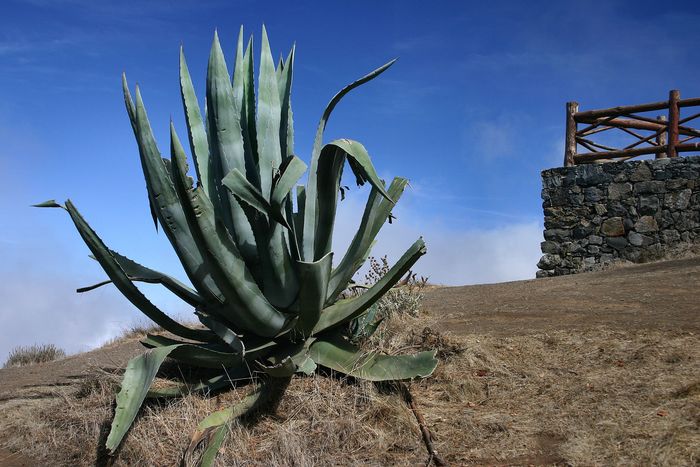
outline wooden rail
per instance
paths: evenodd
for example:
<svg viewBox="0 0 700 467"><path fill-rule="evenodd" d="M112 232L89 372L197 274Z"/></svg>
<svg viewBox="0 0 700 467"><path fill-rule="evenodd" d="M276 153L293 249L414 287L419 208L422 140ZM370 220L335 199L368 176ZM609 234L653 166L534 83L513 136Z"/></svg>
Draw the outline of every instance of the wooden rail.
<svg viewBox="0 0 700 467"><path fill-rule="evenodd" d="M638 156L654 154L656 158L677 157L679 153L700 151L700 142L689 142L700 137L700 130L684 124L700 117L700 98L680 99L680 91L671 90L667 101L594 110L580 111L578 102L567 102L566 107L566 131L564 165L568 166L603 161L626 160ZM610 130L616 130L625 134L632 142L623 147L613 147L590 138ZM667 115L647 116L638 114L667 109ZM681 119L680 109L693 107L697 108L689 115ZM578 153L579 146L584 148L590 152Z"/></svg>

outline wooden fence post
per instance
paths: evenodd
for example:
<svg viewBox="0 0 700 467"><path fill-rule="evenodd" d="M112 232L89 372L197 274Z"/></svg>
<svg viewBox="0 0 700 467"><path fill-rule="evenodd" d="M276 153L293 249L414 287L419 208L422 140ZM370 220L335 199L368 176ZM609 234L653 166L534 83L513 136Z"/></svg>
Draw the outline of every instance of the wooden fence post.
<svg viewBox="0 0 700 467"><path fill-rule="evenodd" d="M578 112L579 104L576 102L567 102L566 107L566 128L565 145L564 166L571 166L575 165L574 157L577 151L576 135L577 129L577 124L575 120L575 113Z"/></svg>
<svg viewBox="0 0 700 467"><path fill-rule="evenodd" d="M679 121L679 109L678 102L680 99L680 94L679 90L671 90L669 94L669 118L667 152L668 158L673 158L677 157L676 146L678 145L679 127L678 129Z"/></svg>
<svg viewBox="0 0 700 467"><path fill-rule="evenodd" d="M667 134L668 130L659 133L656 137L656 144L660 147L667 146ZM668 121L665 115L661 115L656 118L663 126ZM656 159L660 159L667 158L667 152L656 153Z"/></svg>

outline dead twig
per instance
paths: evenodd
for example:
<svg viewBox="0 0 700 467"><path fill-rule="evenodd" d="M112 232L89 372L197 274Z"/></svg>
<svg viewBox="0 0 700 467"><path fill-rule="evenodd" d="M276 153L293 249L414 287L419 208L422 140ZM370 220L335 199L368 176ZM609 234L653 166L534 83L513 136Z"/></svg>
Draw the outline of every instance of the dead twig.
<svg viewBox="0 0 700 467"><path fill-rule="evenodd" d="M427 466L433 463L438 467L449 466L449 464L439 456L433 444L433 437L422 415L419 411L415 400L408 387L405 383L399 383L398 387L403 399L413 413L418 423L425 446L429 455L426 465Z"/></svg>

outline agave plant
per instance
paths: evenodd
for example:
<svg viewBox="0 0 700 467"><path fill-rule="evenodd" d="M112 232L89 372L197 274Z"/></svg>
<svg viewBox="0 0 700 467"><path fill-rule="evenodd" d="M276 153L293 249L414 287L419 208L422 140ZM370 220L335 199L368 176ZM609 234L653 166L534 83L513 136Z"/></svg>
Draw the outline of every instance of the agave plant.
<svg viewBox="0 0 700 467"><path fill-rule="evenodd" d="M63 206L52 200L36 206L64 208L109 280L78 290L87 291L111 282L138 309L173 336L149 335L141 342L151 350L129 361L117 398L116 412L105 447L113 454L127 432L145 398L174 396L193 391L209 392L225 388L233 378L256 378L255 390L238 405L214 413L201 422L193 442L208 441L203 459L211 462L226 432L226 424L243 413L274 403L295 373L312 374L320 366L357 378L375 381L400 380L431 375L437 363L434 351L396 357L361 350L352 343L348 323L366 315L374 303L397 282L426 251L423 240L419 238L379 281L360 295L345 299L340 296L370 253L374 240L406 186L408 180L396 177L388 187L380 179L363 144L343 138L323 145L324 128L335 106L348 92L380 75L394 64L393 60L340 90L331 100L322 115L315 138L306 185L298 185L308 166L293 153L294 136L290 96L295 48L275 67L266 32L263 26L256 104L252 36L245 47L241 27L232 79L229 74L216 32L208 63L205 113L200 108L181 47L179 70L182 99L197 182L188 176L187 156L171 122L170 131L170 160L160 157L138 86L133 100L125 76L121 76L126 107L137 142L153 220L160 225L182 263L193 288L109 249L68 199ZM359 228L345 254L333 266L332 237L342 173L347 161L359 185L369 182L371 189ZM193 307L201 326L186 326L170 318L147 299L135 285L137 281L160 284ZM158 389L150 387L166 357L181 364L218 370L218 375L206 380L175 382Z"/></svg>

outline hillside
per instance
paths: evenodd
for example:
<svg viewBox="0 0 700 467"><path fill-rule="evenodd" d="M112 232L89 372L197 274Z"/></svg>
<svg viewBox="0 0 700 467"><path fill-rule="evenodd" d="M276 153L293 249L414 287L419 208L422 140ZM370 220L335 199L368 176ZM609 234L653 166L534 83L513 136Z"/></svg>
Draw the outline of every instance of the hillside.
<svg viewBox="0 0 700 467"><path fill-rule="evenodd" d="M425 317L403 320L402 343L413 347L438 346L444 359L433 377L411 386L435 438L435 445L446 460L457 465L539 465L615 463L674 465L694 465L700 458L700 351L697 289L700 282L700 257L617 268L602 272L498 284L438 288L428 292L423 302ZM52 460L64 465L94 463L94 453L82 454L66 446L60 436L78 440L76 434L60 434L72 425L61 425L53 440L36 435L64 422L54 413L99 371L114 372L142 349L134 340L50 363L0 371L0 465L25 465ZM281 406L277 417L257 424L242 447L255 464L303 462L327 464L338 458L354 464L409 464L426 461L418 433L400 407L370 418L362 411L345 414L325 411L330 447L314 446L300 437L284 438L289 443L300 443L299 449L275 460L268 457L263 440L287 429L314 426L304 410L293 407L312 383L298 378L290 388L290 402ZM367 434L352 435L339 445L332 437L344 421L338 418L359 416L355 431L361 427L378 439L367 440ZM387 416L405 420L405 429L384 422ZM183 441L163 441L173 452ZM129 464L128 454L133 448L126 447L122 465ZM344 391L342 382L317 383L334 385ZM134 428L131 438L138 437L139 427ZM231 447L226 455L237 456ZM380 393L376 400L387 401Z"/></svg>

